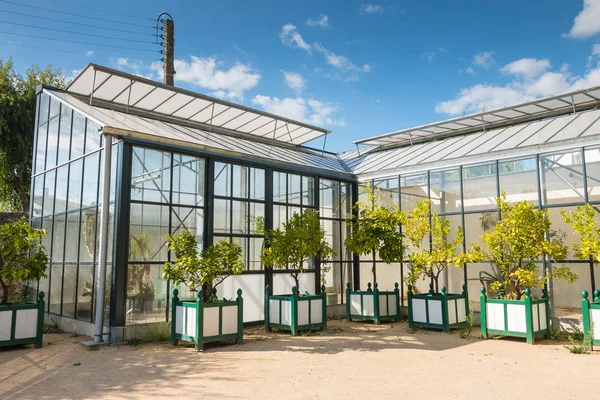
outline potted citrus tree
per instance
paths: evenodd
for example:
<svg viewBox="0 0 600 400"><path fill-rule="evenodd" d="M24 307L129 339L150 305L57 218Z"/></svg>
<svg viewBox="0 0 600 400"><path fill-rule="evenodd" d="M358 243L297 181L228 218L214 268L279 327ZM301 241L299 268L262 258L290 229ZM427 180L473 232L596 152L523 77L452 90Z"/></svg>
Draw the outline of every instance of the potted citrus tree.
<svg viewBox="0 0 600 400"><path fill-rule="evenodd" d="M481 333L483 338L487 338L489 334L494 334L526 338L528 343L533 343L535 337L549 335L550 326L548 294L545 283L550 277L574 282L578 277L568 267L555 265L550 272L541 270L539 261L547 257L556 260L565 260L567 248L562 241L562 237L552 230L547 210L536 209L534 205L526 201L512 205L507 202L505 192L496 200L502 217L491 231L485 233L482 237L484 248L474 244L468 252L472 260L485 260L495 265L500 272L501 279L492 283L490 289L499 294L494 298L489 298L486 294L486 289L482 287L480 296L481 308ZM541 296L534 297L532 289L541 289Z"/></svg>
<svg viewBox="0 0 600 400"><path fill-rule="evenodd" d="M298 335L299 331L316 328L326 329L327 319L325 286L321 285L321 294L302 294L299 282L300 275L316 262L320 262L323 277L327 271L329 262L334 253L332 248L325 238L325 232L321 226L317 210L306 209L300 213L294 213L286 223L281 228L265 231L265 246L262 251L261 256L264 267L284 270L288 270L295 283L291 294L279 295L273 295L268 285L266 289L265 308L265 328L267 332L274 328L290 330L292 335Z"/></svg>
<svg viewBox="0 0 600 400"><path fill-rule="evenodd" d="M0 226L0 288L2 292L0 298L0 347L23 344L34 344L36 348L42 347L45 303L44 298L45 294L40 292L35 303L27 302L28 292L27 282L36 282L43 277L50 261L40 239L47 233L43 230L32 228L26 219L22 218Z"/></svg>
<svg viewBox="0 0 600 400"><path fill-rule="evenodd" d="M408 257L408 274L405 280L408 285L408 322L411 327L417 326L440 329L447 333L450 328L457 328L467 325L467 317L469 313L469 306L467 290L464 283L462 293L455 294L447 293L446 287L439 287L439 277L445 269L451 266L462 267L465 261L465 255L458 250L463 243L463 231L459 225L455 240L448 240L452 230L448 219L443 220L437 213L433 212L430 219L430 200L424 200L409 212L405 227L406 237L415 250ZM413 286L420 279L430 279L430 289L427 294L413 294ZM423 240L429 235L430 241Z"/></svg>
<svg viewBox="0 0 600 400"><path fill-rule="evenodd" d="M241 258L242 250L238 244L224 240L214 244L199 253L196 238L187 229L175 237L170 234L167 238L169 249L174 252L175 261L166 263L163 269L163 277L177 285L186 285L192 293L197 293L197 299L179 300L179 290L174 289L171 307L171 341L175 346L180 339L193 342L197 350L203 350L203 343L234 339L241 345L243 338L243 302L241 288L237 292L238 296L235 300L219 299L217 295L217 286L225 280L228 276L241 273L243 268L243 262Z"/></svg>
<svg viewBox="0 0 600 400"><path fill-rule="evenodd" d="M573 248L575 257L583 261L591 261L595 263L600 262L600 229L597 225L596 220L596 210L591 205L587 204L584 206L578 206L576 211L568 214L563 211L561 213L566 223L570 225L573 229L575 234L579 237L579 243L573 243ZM582 317L583 323L584 343L590 343L590 346L596 345L600 345L600 290L594 290L592 294L592 298L588 300L588 291L582 290Z"/></svg>
<svg viewBox="0 0 600 400"><path fill-rule="evenodd" d="M397 205L389 206L382 205L380 193L367 185L365 189L367 196L367 201L357 201L355 205L355 215L351 222L351 233L344 243L347 249L360 256L366 256L371 255L372 263L373 289L369 282L366 290L350 290L350 283L347 284L346 293L346 319L373 320L375 324L379 324L382 320L400 320L400 297L397 281L393 291L379 291L377 280L377 257L386 263L402 262L405 251L403 240L404 236L401 229L402 224L406 221L406 215L399 210Z"/></svg>

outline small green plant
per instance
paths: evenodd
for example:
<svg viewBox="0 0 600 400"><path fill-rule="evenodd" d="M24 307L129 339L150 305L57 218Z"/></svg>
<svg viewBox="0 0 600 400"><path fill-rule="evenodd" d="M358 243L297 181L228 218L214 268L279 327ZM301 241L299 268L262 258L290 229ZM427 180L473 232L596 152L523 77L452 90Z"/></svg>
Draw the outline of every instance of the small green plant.
<svg viewBox="0 0 600 400"><path fill-rule="evenodd" d="M262 251L261 256L264 267L289 270L299 294L300 293L299 276L318 260L321 264L321 271L325 276L330 267L329 262L334 254L333 248L325 238L325 231L321 226L318 211L307 209L299 213L294 213L287 222L283 223L283 228L265 231L265 247Z"/></svg>
<svg viewBox="0 0 600 400"><path fill-rule="evenodd" d="M50 324L45 325L44 328L44 333L62 333L62 331L59 327L58 325L58 321L56 317L56 316L51 315L49 320Z"/></svg>
<svg viewBox="0 0 600 400"><path fill-rule="evenodd" d="M474 324L475 319L474 316L473 309L472 305L469 309L469 313L466 317L466 324L463 328L460 333L460 338L465 338L470 337Z"/></svg>
<svg viewBox="0 0 600 400"><path fill-rule="evenodd" d="M131 338L126 341L126 344L131 347L136 347L144 342L140 339L135 338Z"/></svg>
<svg viewBox="0 0 600 400"><path fill-rule="evenodd" d="M574 354L587 354L589 353L593 343L593 328L590 328L590 333L586 339L584 333L580 329L576 327L572 333L569 333L567 337L571 345L565 345L564 347Z"/></svg>
<svg viewBox="0 0 600 400"><path fill-rule="evenodd" d="M0 299L0 304L17 303L23 301L27 294L24 283L30 281L37 281L46 276L45 272L49 263L49 258L44 247L41 243L41 238L47 234L45 230L32 228L24 217L12 222L0 226L0 288L2 292Z"/></svg>
<svg viewBox="0 0 600 400"><path fill-rule="evenodd" d="M197 239L189 231L185 230L177 236L167 235L168 248L175 253L175 261L166 263L163 269L163 277L177 285L184 284L193 292L197 292L201 287L203 301L212 301L212 289L215 288L229 276L241 273L244 265L241 257L242 249L237 243L224 240L212 245L199 253Z"/></svg>

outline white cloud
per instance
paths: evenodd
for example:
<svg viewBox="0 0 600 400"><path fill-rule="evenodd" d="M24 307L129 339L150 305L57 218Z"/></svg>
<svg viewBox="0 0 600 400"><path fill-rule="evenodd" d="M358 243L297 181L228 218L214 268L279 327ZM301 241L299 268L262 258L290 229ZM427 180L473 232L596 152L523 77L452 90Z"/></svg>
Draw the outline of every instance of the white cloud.
<svg viewBox="0 0 600 400"><path fill-rule="evenodd" d="M600 84L600 64L589 70L583 75L573 76L567 64L563 64L558 71L550 71L550 64L548 60L522 59L511 63L501 68L501 72L514 75L513 80L504 85L480 84L467 88L461 89L455 99L436 103L435 112L451 115L460 115L463 111L468 113L481 111L483 107L489 110L538 98L563 93L569 91Z"/></svg>
<svg viewBox="0 0 600 400"><path fill-rule="evenodd" d="M361 67L359 67L354 64L346 57L342 55L339 55L326 49L319 43L314 43L313 45L316 50L323 54L326 60L327 64L331 65L339 69L350 71L357 71L370 72L371 68L370 64L365 64Z"/></svg>
<svg viewBox="0 0 600 400"><path fill-rule="evenodd" d="M489 51L484 51L474 55L473 60L473 64L482 68L487 69L495 62L493 57L494 53L495 52Z"/></svg>
<svg viewBox="0 0 600 400"><path fill-rule="evenodd" d="M153 63L149 66L145 65L142 61L137 60L133 60L125 57L121 57L114 59L110 60L115 64L117 68L141 77L154 80L162 80L162 67L159 69L154 68L156 63L162 66L162 64L157 62Z"/></svg>
<svg viewBox="0 0 600 400"><path fill-rule="evenodd" d="M333 119L331 115L337 110L337 107L331 104L312 99L306 99L301 97L291 98L282 98L258 95L253 98L252 102L261 107L268 112L296 120L306 122L317 125L328 125L345 126L346 122L342 119Z"/></svg>
<svg viewBox="0 0 600 400"><path fill-rule="evenodd" d="M360 12L362 15L366 15L379 13L383 13L384 9L381 5L363 4L360 8Z"/></svg>
<svg viewBox="0 0 600 400"><path fill-rule="evenodd" d="M422 55L428 59L428 61L433 61L439 54L444 53L447 51L445 48L439 48L433 51L423 53Z"/></svg>
<svg viewBox="0 0 600 400"><path fill-rule="evenodd" d="M591 36L600 32L600 0L584 0L583 9L574 19L573 25L569 33L564 35L565 37L576 38L586 38Z"/></svg>
<svg viewBox="0 0 600 400"><path fill-rule="evenodd" d="M464 71L468 74L474 74L475 72L473 68L474 67L468 66L470 67L467 67Z"/></svg>
<svg viewBox="0 0 600 400"><path fill-rule="evenodd" d="M326 28L331 26L328 24L328 16L324 14L319 14L319 18L313 19L310 18L306 20L306 25L311 26L317 26L322 28Z"/></svg>
<svg viewBox="0 0 600 400"><path fill-rule="evenodd" d="M280 32L279 36L283 44L289 47L296 48L300 48L306 51L310 54L312 54L312 49L310 45L303 40L302 36L298 32L296 27L292 24L287 24L282 27L282 31Z"/></svg>
<svg viewBox="0 0 600 400"><path fill-rule="evenodd" d="M238 63L228 69L222 68L223 63L219 61L214 57L203 58L191 56L190 61L179 59L175 59L176 81L185 82L198 87L211 90L211 94L221 98L242 100L244 92L256 86L259 82L261 78L260 72L249 65Z"/></svg>
<svg viewBox="0 0 600 400"><path fill-rule="evenodd" d="M281 70L284 76L284 80L287 86L295 90L300 91L305 87L307 82L305 78L301 75L297 73L288 71Z"/></svg>
<svg viewBox="0 0 600 400"><path fill-rule="evenodd" d="M523 58L516 61L510 63L503 67L500 71L505 74L510 74L514 75L521 76L527 79L531 79L536 77L550 69L550 64L549 60L545 59Z"/></svg>
<svg viewBox="0 0 600 400"><path fill-rule="evenodd" d="M89 50L87 51L86 52L86 56L90 57L93 56L95 52L93 50Z"/></svg>

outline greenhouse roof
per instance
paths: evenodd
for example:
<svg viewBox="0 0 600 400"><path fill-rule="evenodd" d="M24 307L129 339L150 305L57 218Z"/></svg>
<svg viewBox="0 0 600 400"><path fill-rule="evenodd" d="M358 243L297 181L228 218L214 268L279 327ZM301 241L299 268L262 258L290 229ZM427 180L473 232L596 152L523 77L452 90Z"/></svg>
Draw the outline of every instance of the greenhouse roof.
<svg viewBox="0 0 600 400"><path fill-rule="evenodd" d="M479 132L524 123L595 108L600 105L600 85L553 96L542 98L527 102L432 123L359 140L352 143L375 146L382 148L396 147L471 133Z"/></svg>
<svg viewBox="0 0 600 400"><path fill-rule="evenodd" d="M237 137L198 128L195 124L188 124L151 118L147 116L131 114L86 103L81 98L62 91L53 90L46 88L45 92L81 112L102 126L104 133L175 146L188 147L224 154L248 156L265 160L265 162L295 164L302 167L310 167L347 174L351 173L335 154L299 146L293 146L281 143L277 145L258 141L251 137Z"/></svg>
<svg viewBox="0 0 600 400"><path fill-rule="evenodd" d="M366 179L398 173L410 173L414 171L488 161L498 159L528 155L549 151L571 148L577 145L598 144L600 137L600 110L590 110L564 116L488 130L484 132L474 133L437 140L434 140L392 149L370 152L359 149L339 154L340 159L357 175L362 179Z"/></svg>
<svg viewBox="0 0 600 400"><path fill-rule="evenodd" d="M227 133L235 133L243 137L258 137L296 145L302 144L327 134L328 130L208 96L171 86L138 76L90 63L84 70L79 73L66 89L67 92L89 97L90 104L102 103L104 107L113 108L129 113L150 113L197 124L209 131Z"/></svg>

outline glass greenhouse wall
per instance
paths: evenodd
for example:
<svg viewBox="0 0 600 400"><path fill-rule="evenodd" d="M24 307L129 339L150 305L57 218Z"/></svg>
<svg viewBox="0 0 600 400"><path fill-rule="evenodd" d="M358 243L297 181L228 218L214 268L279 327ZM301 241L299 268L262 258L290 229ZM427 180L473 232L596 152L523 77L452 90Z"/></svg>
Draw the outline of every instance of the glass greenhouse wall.
<svg viewBox="0 0 600 400"><path fill-rule="evenodd" d="M594 288L600 285L599 273L595 271L593 263L583 262L574 258L571 246L577 239L561 216L561 211L574 211L577 205L588 203L600 207L600 147L583 147L557 152L476 164L462 165L441 170L434 169L402 175L398 175L370 181L373 186L381 190L385 202L389 204L396 203L404 212L413 209L420 200L431 199L431 209L450 221L454 236L458 226L463 227L464 233L463 249L468 249L472 243L481 243L481 235L492 228L494 223L501 218L494 199L504 191L509 202L529 201L539 208L548 209L553 228L564 236L564 243L570 246L569 258L565 260L547 260L545 267L543 260L539 260L540 268L551 268L555 264L568 264L580 277L574 285L558 280L553 281L554 308L557 316L572 312L576 313L580 306L579 292L582 288ZM479 291L482 285L478 278L481 272L492 272L491 265L484 263L468 264L464 270L453 268L442 279L450 292L460 293L463 282L467 282L470 299L477 310ZM379 281L388 283L401 280L407 273L406 264L388 265L381 263L378 267ZM361 287L370 279L371 257L362 257L361 262ZM416 286L418 292L427 292L429 282L421 281Z"/></svg>

